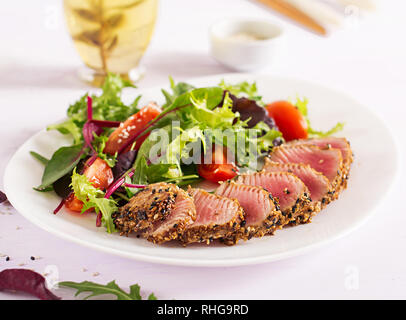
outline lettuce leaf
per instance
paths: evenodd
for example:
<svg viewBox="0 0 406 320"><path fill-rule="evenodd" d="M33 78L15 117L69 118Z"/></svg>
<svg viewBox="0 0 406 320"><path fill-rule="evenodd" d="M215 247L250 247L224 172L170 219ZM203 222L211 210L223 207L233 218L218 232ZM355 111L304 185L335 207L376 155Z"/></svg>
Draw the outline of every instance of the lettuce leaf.
<svg viewBox="0 0 406 320"><path fill-rule="evenodd" d="M116 232L115 226L113 222L112 215L113 213L117 212L118 208L116 202L112 199L108 199L104 197L105 193L101 190L94 187L91 183L86 176L77 173L75 168L72 175L72 179L71 186L75 195L78 199L84 203L83 207L82 212L83 213L90 209L94 209L96 213L102 212L102 221L106 228L108 233Z"/></svg>
<svg viewBox="0 0 406 320"><path fill-rule="evenodd" d="M316 130L311 126L310 120L308 116L308 99L306 98L300 98L298 97L295 104L298 109L306 119L308 126L308 133L310 137L326 137L334 134L344 129L345 123L341 122L338 122L335 126L330 129L326 131L322 131Z"/></svg>
<svg viewBox="0 0 406 320"><path fill-rule="evenodd" d="M219 85L223 90L228 91L232 94L240 98L241 97L245 97L255 101L261 105L263 105L262 98L262 96L258 95L256 82L254 82L250 83L246 81L238 83L233 84L227 83L223 79L219 84Z"/></svg>
<svg viewBox="0 0 406 320"><path fill-rule="evenodd" d="M186 93L194 89L195 89L195 87L189 84L184 82L180 82L176 84L172 77L169 77L171 90L172 90L172 94L167 91L163 89L161 91L163 94L166 100L166 102L163 106L164 109L171 105L176 99L178 97L181 95Z"/></svg>
<svg viewBox="0 0 406 320"><path fill-rule="evenodd" d="M37 189L41 190L46 188L62 177L70 172L79 162L83 156L84 152L84 148L82 144L59 148L53 155L51 159L47 162L42 176L41 185Z"/></svg>
<svg viewBox="0 0 406 320"><path fill-rule="evenodd" d="M205 97L198 99L193 95L193 91L190 98L193 105L188 108L178 112L183 115L183 119L185 119L191 122L198 123L202 124L205 128L222 129L226 129L232 127L234 120L239 117L239 113L234 113L232 110L232 101L230 98L228 93L225 94L224 100L222 105L217 107L213 109L208 106L208 99Z"/></svg>
<svg viewBox="0 0 406 320"><path fill-rule="evenodd" d="M100 96L92 95L93 105L93 117L95 120L124 121L133 114L139 111L138 107L138 103L141 96L136 97L134 101L130 105L126 105L121 99L122 90L127 87L135 87L128 81L123 79L118 75L109 73L106 78L102 88L102 93ZM82 129L87 119L87 99L88 93L87 93L69 107L67 113L68 119L61 123L54 124L47 127L47 130L57 130L64 135L71 134L75 144L79 143L83 140Z"/></svg>

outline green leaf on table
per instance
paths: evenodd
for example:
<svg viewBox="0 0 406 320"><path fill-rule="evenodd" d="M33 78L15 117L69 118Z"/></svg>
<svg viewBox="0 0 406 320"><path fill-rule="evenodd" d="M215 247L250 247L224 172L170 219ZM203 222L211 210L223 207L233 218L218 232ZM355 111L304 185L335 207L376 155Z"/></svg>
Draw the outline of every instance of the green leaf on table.
<svg viewBox="0 0 406 320"><path fill-rule="evenodd" d="M48 187L56 181L65 175L72 171L73 168L77 165L81 158L83 151L83 145L80 144L72 146L66 147L62 147L57 150L47 164L44 171L41 184L37 189L43 189Z"/></svg>
<svg viewBox="0 0 406 320"><path fill-rule="evenodd" d="M109 294L117 297L117 300L142 300L142 297L140 293L140 286L137 284L130 286L130 291L129 293L121 289L114 280L104 285L88 281L79 282L73 282L67 281L58 283L59 286L71 288L77 290L75 296L86 292L91 294L87 296L83 299L87 299L91 297ZM148 300L155 300L157 299L153 293L148 296Z"/></svg>

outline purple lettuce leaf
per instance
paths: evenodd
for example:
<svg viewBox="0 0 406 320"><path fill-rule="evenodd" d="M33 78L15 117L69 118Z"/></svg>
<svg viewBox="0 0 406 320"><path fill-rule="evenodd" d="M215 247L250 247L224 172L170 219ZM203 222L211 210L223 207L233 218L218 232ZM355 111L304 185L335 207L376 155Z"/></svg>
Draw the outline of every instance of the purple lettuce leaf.
<svg viewBox="0 0 406 320"><path fill-rule="evenodd" d="M117 161L115 165L112 169L114 178L117 179L119 178L132 167L134 162L136 158L137 153L136 149L128 152L120 154L117 158Z"/></svg>
<svg viewBox="0 0 406 320"><path fill-rule="evenodd" d="M0 272L0 291L5 290L9 290L23 292L30 294L42 300L61 300L49 290L48 290L46 286L46 282L44 277L38 273L31 270L25 269L6 269Z"/></svg>
<svg viewBox="0 0 406 320"><path fill-rule="evenodd" d="M239 98L231 94L228 95L233 102L232 112L239 112L241 121L244 121L250 118L248 122L248 128L252 128L258 123L262 121L266 124L272 129L278 130L275 123L274 119L268 116L266 109L262 106L258 105L256 101L243 97Z"/></svg>

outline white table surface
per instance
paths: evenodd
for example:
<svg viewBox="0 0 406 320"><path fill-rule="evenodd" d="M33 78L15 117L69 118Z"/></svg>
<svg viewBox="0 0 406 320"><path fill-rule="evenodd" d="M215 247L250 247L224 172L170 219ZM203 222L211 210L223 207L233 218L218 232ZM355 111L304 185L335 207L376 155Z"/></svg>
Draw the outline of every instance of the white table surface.
<svg viewBox="0 0 406 320"><path fill-rule="evenodd" d="M386 202L364 226L348 236L325 247L302 256L268 264L229 268L189 268L143 263L97 252L60 239L34 226L10 207L0 204L0 253L10 256L10 262L0 256L0 268L19 267L31 268L43 274L48 266L56 266L60 280L108 282L114 279L124 288L139 282L144 293L152 291L161 299L307 299L406 298L406 214L403 204L406 190L404 173L400 173L397 186ZM140 88L165 83L169 74L179 80L197 76L229 72L208 56L207 29L211 23L224 17L240 16L261 17L280 22L286 29L285 45L281 50L278 60L260 72L308 79L345 91L380 114L389 124L398 140L402 155L405 150L406 82L405 1L380 1L378 11L359 20L353 17L347 27L337 31L327 38L321 38L304 31L248 1L238 0L207 1L161 0L160 15L154 37L143 61L148 73L139 84ZM78 90L88 89L76 77L75 73L81 62L66 31L62 13L62 1L47 0L37 1L8 1L2 5L0 20L1 39L0 46L0 174L2 178L7 163L17 148L34 133L64 116L67 105L77 97ZM58 294L66 299L73 296L71 290L59 290ZM0 299L14 299L22 297L7 293L0 293ZM32 262L30 256L41 257ZM0 190L4 184L0 178Z"/></svg>

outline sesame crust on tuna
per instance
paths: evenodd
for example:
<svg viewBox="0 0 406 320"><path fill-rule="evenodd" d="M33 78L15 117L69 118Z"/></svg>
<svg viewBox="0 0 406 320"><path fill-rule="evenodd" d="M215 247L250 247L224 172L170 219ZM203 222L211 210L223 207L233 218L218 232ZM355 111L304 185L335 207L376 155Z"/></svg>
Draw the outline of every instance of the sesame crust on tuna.
<svg viewBox="0 0 406 320"><path fill-rule="evenodd" d="M347 188L348 180L350 175L350 171L354 156L352 149L351 149L349 141L346 140L346 142L350 155L347 159L344 159L343 164L341 176L341 181L336 190L337 196L333 199L337 199L340 192Z"/></svg>
<svg viewBox="0 0 406 320"><path fill-rule="evenodd" d="M152 184L135 194L126 205L120 208L119 212L113 216L114 222L121 235L127 235L133 232L138 234L150 241L156 243L160 243L176 239L185 229L187 224L191 223L195 219L196 215L194 207L187 212L188 217L186 219L177 221L170 227L162 233L156 234L152 232L156 225L165 221L174 209L177 197L181 196L185 198L189 198L192 205L194 200L184 190L180 189L174 184L160 183Z"/></svg>
<svg viewBox="0 0 406 320"><path fill-rule="evenodd" d="M333 190L329 195L323 204L323 208L327 204L334 200L338 199L339 195L347 186L350 173L351 165L353 161L353 157L354 157L349 141L345 140L347 147L350 154L348 158L343 158L342 165L337 173L337 177L334 181L336 182L332 184ZM331 145L327 144L324 149L334 149Z"/></svg>
<svg viewBox="0 0 406 320"><path fill-rule="evenodd" d="M284 227L288 225L291 226L296 226L300 224L307 223L311 222L311 218L320 211L320 207L312 203L308 192L304 192L301 197L297 199L295 204L290 208L289 208L281 213L287 218L286 223L282 226Z"/></svg>
<svg viewBox="0 0 406 320"><path fill-rule="evenodd" d="M305 192L302 197L297 199L296 204L284 212L283 213L288 219L288 223L285 225L294 226L301 224L310 223L312 217L318 213L321 209L320 205L312 203L308 193Z"/></svg>
<svg viewBox="0 0 406 320"><path fill-rule="evenodd" d="M143 235L147 240L156 244L161 244L169 241L176 240L182 237L182 234L186 228L190 223L191 220L192 222L192 218L189 220L178 221L177 223L173 224L171 228L167 229L164 234L158 234L156 235L145 233Z"/></svg>

